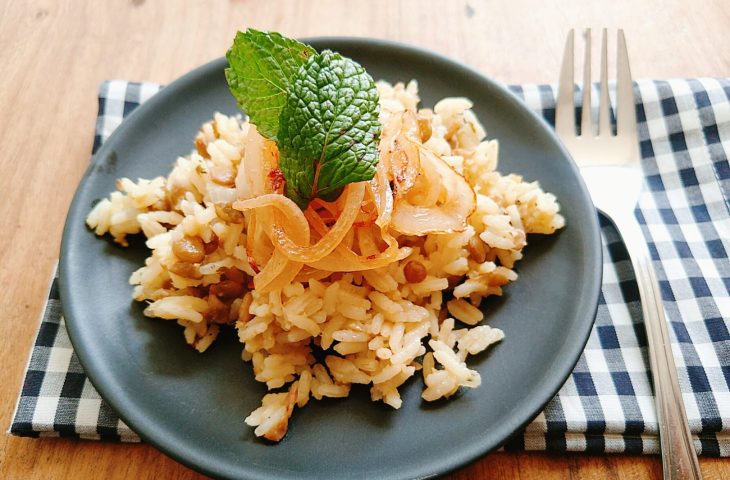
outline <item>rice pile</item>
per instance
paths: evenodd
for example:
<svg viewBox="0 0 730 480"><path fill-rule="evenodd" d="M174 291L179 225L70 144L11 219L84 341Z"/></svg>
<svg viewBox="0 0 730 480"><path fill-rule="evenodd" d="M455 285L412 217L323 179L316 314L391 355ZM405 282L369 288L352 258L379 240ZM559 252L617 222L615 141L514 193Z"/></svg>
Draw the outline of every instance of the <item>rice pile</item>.
<svg viewBox="0 0 730 480"><path fill-rule="evenodd" d="M436 104L433 110L420 109L416 83L391 85L379 82L382 122L386 123L392 114L406 110L417 112L423 146L442 156L476 190L477 206L464 232L413 237L399 236L400 260L378 269L354 273L326 272L307 276L302 273L283 289L260 295L250 280L256 274L245 251L245 214L234 209L236 176L245 159L244 142L250 125L241 119L216 113L213 120L203 125L195 140L195 151L178 160L168 178L118 180L117 191L97 204L87 217L87 224L99 235L110 234L118 244L126 245L126 235L143 232L151 252L144 266L131 275L135 300L149 302L144 312L147 316L173 320L183 327L185 341L202 353L217 337L221 325L234 324L243 347L242 359L252 364L256 379L275 392L264 396L261 406L245 418L256 434L278 442L286 433L293 406L302 407L312 398L347 397L352 384L369 384L371 398L399 409L402 402L398 388L420 370L424 382L423 399L430 401L453 395L461 387L474 388L481 384L480 374L467 366L466 359L504 338L503 331L483 324L484 316L478 306L483 298L502 294L502 287L518 278L514 270L530 233L550 234L564 225L555 197L517 175L502 175L497 171L498 143L487 139L466 98L447 98Z"/></svg>

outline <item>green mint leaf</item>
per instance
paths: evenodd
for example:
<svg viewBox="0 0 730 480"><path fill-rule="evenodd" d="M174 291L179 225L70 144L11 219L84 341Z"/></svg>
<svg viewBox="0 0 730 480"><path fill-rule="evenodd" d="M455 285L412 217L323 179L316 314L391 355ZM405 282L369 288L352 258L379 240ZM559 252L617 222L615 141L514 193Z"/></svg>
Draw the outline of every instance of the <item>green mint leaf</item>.
<svg viewBox="0 0 730 480"><path fill-rule="evenodd" d="M335 199L347 183L369 180L375 175L378 158L378 144L380 131L378 94L373 80L359 64L334 52L326 50L319 54L311 56L294 77L279 119L278 141L280 153L280 167L286 180L286 194L303 209L316 197L331 200Z"/></svg>
<svg viewBox="0 0 730 480"><path fill-rule="evenodd" d="M275 32L265 32L249 29L245 32L238 32L231 47L226 55L230 67L224 71L230 89L240 107L257 127L259 132L266 138L275 139L278 133L280 112L285 103L291 80L295 76L299 69L316 51L311 47L293 39L287 38Z"/></svg>

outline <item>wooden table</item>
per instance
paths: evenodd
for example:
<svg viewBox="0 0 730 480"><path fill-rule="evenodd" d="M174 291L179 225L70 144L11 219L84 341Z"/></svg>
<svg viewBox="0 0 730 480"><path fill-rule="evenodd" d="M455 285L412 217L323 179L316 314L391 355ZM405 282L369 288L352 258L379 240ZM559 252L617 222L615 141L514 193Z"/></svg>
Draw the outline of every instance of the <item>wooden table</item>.
<svg viewBox="0 0 730 480"><path fill-rule="evenodd" d="M63 222L73 193L89 161L97 103L97 86L105 79L145 80L165 83L225 52L236 30L248 27L281 31L290 36L347 35L388 38L438 51L506 83L556 81L565 33L571 27L622 27L626 30L635 78L730 76L730 51L727 47L730 5L722 0L697 2L697 8L683 1L616 0L609 2L579 0L560 2L560 11L542 0L376 1L216 1L138 0L93 2L55 0L11 1L0 2L0 209L3 222L0 232L0 312L1 363L0 425L9 425L45 297L48 279L57 258ZM202 478L149 446L57 439L24 439L0 433L0 478ZM659 457L560 455L537 453L495 453L456 474L454 478L524 478L545 480L567 478L661 478ZM707 478L730 478L730 460L701 459L701 467Z"/></svg>

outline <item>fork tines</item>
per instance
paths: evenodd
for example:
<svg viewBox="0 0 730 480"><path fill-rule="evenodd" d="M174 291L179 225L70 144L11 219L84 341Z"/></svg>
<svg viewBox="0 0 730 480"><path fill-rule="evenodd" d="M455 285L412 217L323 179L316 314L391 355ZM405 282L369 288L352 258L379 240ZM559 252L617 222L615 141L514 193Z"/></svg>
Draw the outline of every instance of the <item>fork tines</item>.
<svg viewBox="0 0 730 480"><path fill-rule="evenodd" d="M574 32L571 28L566 41L561 71L557 102L555 128L559 136L564 137L576 135L574 112ZM636 134L636 123L631 76L625 39L623 30L619 29L617 35L617 91L616 112L617 134ZM612 136L608 80L607 29L603 28L602 33L601 50L599 116L597 136L601 137ZM585 55L583 77L583 103L580 134L595 136L591 116L591 29L586 29L584 34L585 38Z"/></svg>

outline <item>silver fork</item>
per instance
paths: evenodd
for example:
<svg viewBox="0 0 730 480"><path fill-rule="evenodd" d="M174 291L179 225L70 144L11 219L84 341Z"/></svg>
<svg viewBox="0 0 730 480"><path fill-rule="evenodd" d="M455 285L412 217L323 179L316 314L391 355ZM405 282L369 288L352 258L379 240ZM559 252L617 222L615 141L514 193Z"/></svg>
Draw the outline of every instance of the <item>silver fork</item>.
<svg viewBox="0 0 730 480"><path fill-rule="evenodd" d="M643 315L648 341L648 347L655 394L664 475L664 479L700 479L701 475L681 395L659 288L645 238L634 214L643 181L639 152L633 89L624 34L622 30L618 31L617 54L617 106L616 110L617 134L613 135L611 128L607 65L607 31L603 28L601 54L599 116L597 137L594 131L591 116L591 63L590 28L585 33L585 60L583 76L583 103L580 135L576 135L574 111L574 30L569 32L564 52L556 110L556 132L578 165L596 207L612 220L622 237L629 253L639 289Z"/></svg>

